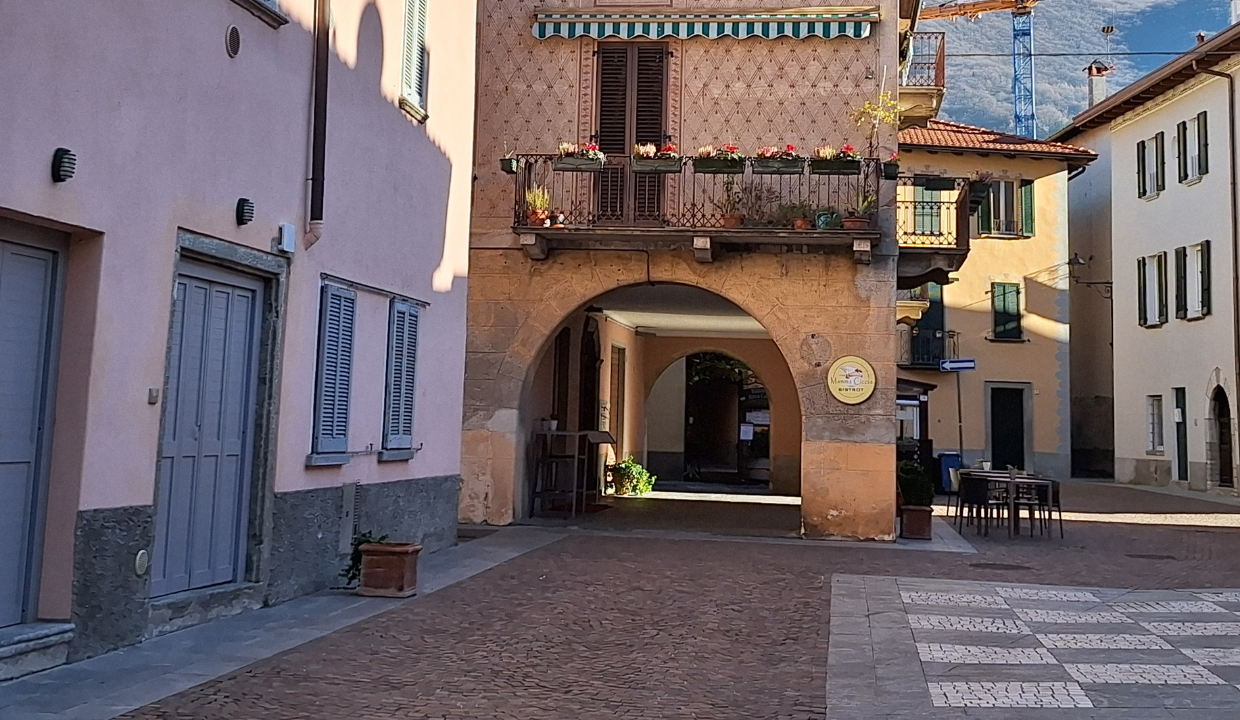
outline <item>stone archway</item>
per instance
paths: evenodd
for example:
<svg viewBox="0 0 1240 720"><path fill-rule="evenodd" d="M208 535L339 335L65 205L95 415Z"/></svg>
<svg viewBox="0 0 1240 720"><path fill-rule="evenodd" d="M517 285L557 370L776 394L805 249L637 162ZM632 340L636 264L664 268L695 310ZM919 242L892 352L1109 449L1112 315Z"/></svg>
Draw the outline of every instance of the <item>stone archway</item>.
<svg viewBox="0 0 1240 720"><path fill-rule="evenodd" d="M873 266L856 265L847 254L751 254L726 256L711 264L697 263L689 252L562 251L543 261L532 261L518 250L485 250L471 252L461 506L462 521L507 524L514 519L514 492L523 473L528 420L520 415L533 367L565 318L603 293L625 286L654 282L686 284L714 292L742 308L763 325L786 359L801 406L801 473L803 529L806 535L890 539L894 536L895 494L895 282L894 259L877 257ZM859 355L869 360L877 372L877 390L870 402L849 407L831 397L825 386L825 370L840 355Z"/></svg>

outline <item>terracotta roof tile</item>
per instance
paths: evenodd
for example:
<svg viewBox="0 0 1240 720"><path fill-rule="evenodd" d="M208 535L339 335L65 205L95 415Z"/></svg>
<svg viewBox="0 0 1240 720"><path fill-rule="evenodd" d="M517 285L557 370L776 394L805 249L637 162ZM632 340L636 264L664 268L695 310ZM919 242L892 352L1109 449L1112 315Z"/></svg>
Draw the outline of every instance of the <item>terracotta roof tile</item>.
<svg viewBox="0 0 1240 720"><path fill-rule="evenodd" d="M1043 141L947 121L931 120L926 128L910 128L900 131L899 142L902 149L932 148L937 149L956 149L975 152L990 152L1004 154L1024 154L1092 160L1097 157L1095 153L1087 149L1059 142Z"/></svg>

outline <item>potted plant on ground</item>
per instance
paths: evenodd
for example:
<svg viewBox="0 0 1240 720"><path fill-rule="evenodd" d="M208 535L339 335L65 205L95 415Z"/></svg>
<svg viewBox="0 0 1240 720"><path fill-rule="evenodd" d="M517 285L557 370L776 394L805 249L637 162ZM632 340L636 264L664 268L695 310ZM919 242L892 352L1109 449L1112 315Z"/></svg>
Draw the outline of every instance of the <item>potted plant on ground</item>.
<svg viewBox="0 0 1240 720"><path fill-rule="evenodd" d="M676 145L669 143L660 148L653 144L635 144L632 159L632 165L634 173L657 174L669 174L681 172L683 162Z"/></svg>
<svg viewBox="0 0 1240 720"><path fill-rule="evenodd" d="M898 152L892 152L889 159L882 164L883 178L887 180L897 180L899 176L900 168Z"/></svg>
<svg viewBox="0 0 1240 720"><path fill-rule="evenodd" d="M933 538L932 522L935 493L934 486L925 469L916 463L906 461L899 463L897 470L898 487L901 498L900 514L901 518L901 538L928 540Z"/></svg>
<svg viewBox="0 0 1240 720"><path fill-rule="evenodd" d="M876 196L872 194L866 194L859 198L856 206L848 211L847 215L842 220L843 228L850 230L864 230L869 229L877 200Z"/></svg>
<svg viewBox="0 0 1240 720"><path fill-rule="evenodd" d="M370 531L355 536L349 565L340 574L345 578L347 587L357 583L357 593L366 596L405 598L416 594L417 562L422 546L415 543L388 542L388 535L375 537Z"/></svg>
<svg viewBox="0 0 1240 720"><path fill-rule="evenodd" d="M595 143L585 143L581 144L562 142L559 145L559 156L555 161L553 166L555 170L566 172L597 172L602 170L606 160L606 156Z"/></svg>
<svg viewBox="0 0 1240 720"><path fill-rule="evenodd" d="M607 467L607 472L610 485L616 495L643 495L652 491L657 477L651 474L631 456L623 461Z"/></svg>
<svg viewBox="0 0 1240 720"><path fill-rule="evenodd" d="M860 155L853 146L847 144L838 149L828 145L816 148L814 157L811 161L811 173L818 175L834 175L838 176L853 175L860 175L862 166Z"/></svg>
<svg viewBox="0 0 1240 720"><path fill-rule="evenodd" d="M744 156L737 145L729 143L717 148L711 144L699 148L697 155L693 162L694 172L701 174L740 174L744 172Z"/></svg>
<svg viewBox="0 0 1240 720"><path fill-rule="evenodd" d="M542 227L549 225L549 210L551 198L549 190L542 186L535 185L528 189L525 196L526 213L528 225L534 227Z"/></svg>
<svg viewBox="0 0 1240 720"><path fill-rule="evenodd" d="M745 217L741 209L745 197L737 184L736 178L728 177L723 180L723 192L719 197L711 198L710 202L720 214L721 225L726 229L735 229L744 225Z"/></svg>
<svg viewBox="0 0 1240 720"><path fill-rule="evenodd" d="M751 162L754 175L793 175L802 174L804 166L804 158L798 155L794 145L789 144L783 149L773 146L764 147L758 150Z"/></svg>

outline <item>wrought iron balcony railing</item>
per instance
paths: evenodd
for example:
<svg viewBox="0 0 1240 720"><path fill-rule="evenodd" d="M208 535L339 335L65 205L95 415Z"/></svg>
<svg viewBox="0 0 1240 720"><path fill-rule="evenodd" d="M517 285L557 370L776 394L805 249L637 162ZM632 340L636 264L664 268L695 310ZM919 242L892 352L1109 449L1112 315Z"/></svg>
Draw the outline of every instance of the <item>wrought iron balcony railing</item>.
<svg viewBox="0 0 1240 720"><path fill-rule="evenodd" d="M928 87L941 88L945 87L946 62L945 57L945 32L915 32L911 38L911 49L909 61L901 85L908 87Z"/></svg>
<svg viewBox="0 0 1240 720"><path fill-rule="evenodd" d="M862 160L846 174L818 174L810 160L773 174L752 160L744 161L734 174L697 172L691 158L665 168L663 173L638 172L629 157L609 158L604 166L588 171L564 168L556 155L522 155L506 160L508 172L514 173L514 226L520 228L548 227L569 229L634 228L749 230L756 229L794 229L828 232L841 230L847 215L866 202L876 204L883 164L873 159ZM545 203L545 215L536 208Z"/></svg>
<svg viewBox="0 0 1240 720"><path fill-rule="evenodd" d="M916 326L898 325L898 366L922 369L938 369L942 360L955 359L958 355L958 339L956 333L948 330L924 328Z"/></svg>
<svg viewBox="0 0 1240 720"><path fill-rule="evenodd" d="M898 179L896 201L897 237L901 248L967 249L971 229L970 214L970 182L966 179L934 177L913 177L903 176Z"/></svg>

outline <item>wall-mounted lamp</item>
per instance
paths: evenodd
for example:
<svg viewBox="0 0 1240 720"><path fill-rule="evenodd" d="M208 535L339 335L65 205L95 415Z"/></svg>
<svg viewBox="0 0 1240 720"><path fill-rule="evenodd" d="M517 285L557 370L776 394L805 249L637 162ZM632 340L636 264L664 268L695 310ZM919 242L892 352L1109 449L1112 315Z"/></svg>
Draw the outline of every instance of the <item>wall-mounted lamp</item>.
<svg viewBox="0 0 1240 720"><path fill-rule="evenodd" d="M254 203L248 198L241 198L237 200L236 209L236 221L239 226L243 226L248 224L253 221L254 217L255 209Z"/></svg>
<svg viewBox="0 0 1240 720"><path fill-rule="evenodd" d="M66 148L57 148L54 152L51 167L51 176L54 183L61 183L70 179L75 176L77 158L75 153Z"/></svg>
<svg viewBox="0 0 1240 720"><path fill-rule="evenodd" d="M1113 281L1083 281L1079 275L1077 269L1089 266L1089 261L1081 257L1078 253L1074 253L1072 257L1066 263L1070 280L1077 284L1095 289L1099 292L1101 296L1107 299L1112 299Z"/></svg>

